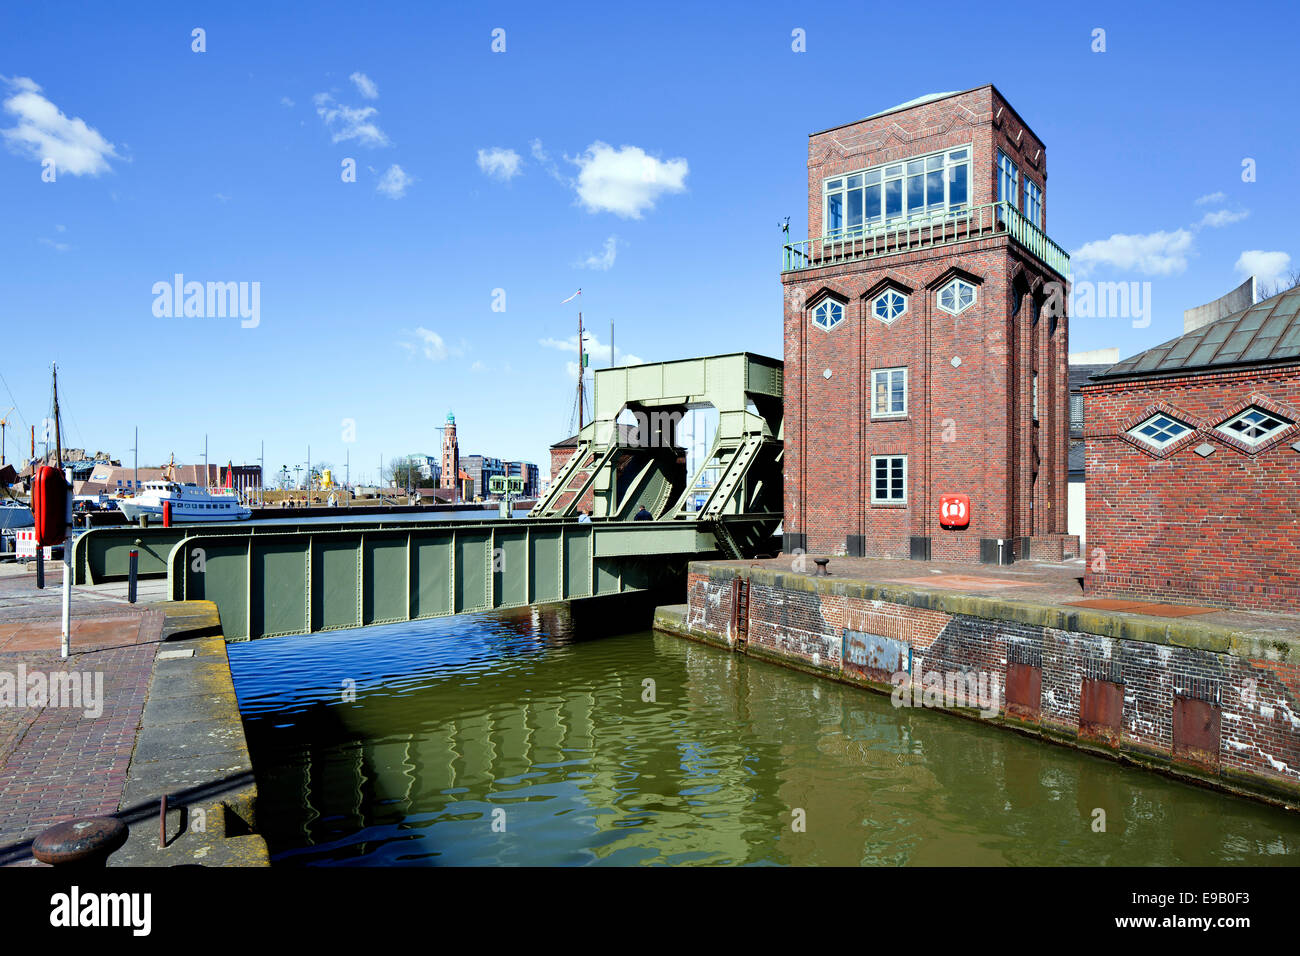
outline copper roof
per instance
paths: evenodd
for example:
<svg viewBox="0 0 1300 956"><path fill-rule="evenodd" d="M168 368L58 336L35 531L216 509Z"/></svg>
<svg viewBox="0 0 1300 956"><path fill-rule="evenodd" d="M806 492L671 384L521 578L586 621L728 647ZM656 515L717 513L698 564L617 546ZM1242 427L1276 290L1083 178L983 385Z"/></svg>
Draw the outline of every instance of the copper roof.
<svg viewBox="0 0 1300 956"><path fill-rule="evenodd" d="M1137 377L1181 373L1198 369L1212 369L1300 361L1300 287L1295 287L1131 357L1093 376L1094 380L1124 377Z"/></svg>

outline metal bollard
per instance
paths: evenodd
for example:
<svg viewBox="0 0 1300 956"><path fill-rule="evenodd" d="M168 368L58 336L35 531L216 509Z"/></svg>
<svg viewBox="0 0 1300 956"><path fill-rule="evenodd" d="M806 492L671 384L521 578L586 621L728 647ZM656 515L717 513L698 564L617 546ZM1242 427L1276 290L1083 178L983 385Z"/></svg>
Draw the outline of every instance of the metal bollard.
<svg viewBox="0 0 1300 956"><path fill-rule="evenodd" d="M37 836L32 845L33 856L39 861L57 867L72 869L95 869L104 867L109 856L124 845L129 834L128 828L119 819L108 817L75 819L50 827Z"/></svg>
<svg viewBox="0 0 1300 956"><path fill-rule="evenodd" d="M138 549L133 547L129 551L129 564L127 597L128 603L135 604L137 597Z"/></svg>
<svg viewBox="0 0 1300 956"><path fill-rule="evenodd" d="M36 553L36 587L42 590L45 586L44 549L38 542Z"/></svg>

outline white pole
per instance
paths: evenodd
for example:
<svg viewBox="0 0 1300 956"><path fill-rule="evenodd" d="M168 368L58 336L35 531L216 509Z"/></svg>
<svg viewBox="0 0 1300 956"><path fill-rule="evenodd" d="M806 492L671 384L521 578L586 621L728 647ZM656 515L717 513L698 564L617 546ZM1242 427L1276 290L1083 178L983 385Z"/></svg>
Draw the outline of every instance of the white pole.
<svg viewBox="0 0 1300 956"><path fill-rule="evenodd" d="M70 611L72 564L71 560L72 550L72 543L70 537L65 539L63 546L63 571L61 656L65 659L70 655Z"/></svg>
<svg viewBox="0 0 1300 956"><path fill-rule="evenodd" d="M62 620L61 641L61 657L67 659L70 653L70 611L72 568L72 488L69 482L65 517L66 528L63 544Z"/></svg>

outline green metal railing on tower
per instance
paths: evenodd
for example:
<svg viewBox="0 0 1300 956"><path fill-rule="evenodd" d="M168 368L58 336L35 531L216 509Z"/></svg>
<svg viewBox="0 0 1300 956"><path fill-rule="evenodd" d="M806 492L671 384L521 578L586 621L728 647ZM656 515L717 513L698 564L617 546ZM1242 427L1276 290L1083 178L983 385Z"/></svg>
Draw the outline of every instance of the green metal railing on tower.
<svg viewBox="0 0 1300 956"><path fill-rule="evenodd" d="M958 210L891 219L810 239L782 243L782 272L789 272L841 264L921 249L971 241L999 235L1007 235L1067 281L1071 278L1069 254L1009 202L999 202L972 206Z"/></svg>

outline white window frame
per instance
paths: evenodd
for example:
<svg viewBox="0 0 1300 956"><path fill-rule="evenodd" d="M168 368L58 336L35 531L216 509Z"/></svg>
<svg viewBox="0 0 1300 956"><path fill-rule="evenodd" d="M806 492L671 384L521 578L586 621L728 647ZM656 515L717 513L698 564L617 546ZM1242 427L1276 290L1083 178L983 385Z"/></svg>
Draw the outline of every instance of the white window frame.
<svg viewBox="0 0 1300 956"><path fill-rule="evenodd" d="M847 308L843 302L828 296L810 309L810 320L815 327L825 332L833 331L847 318ZM821 324L817 319L818 312L824 308L828 310L827 314L829 319L829 309L831 305L838 306L840 313L839 318L828 325Z"/></svg>
<svg viewBox="0 0 1300 956"><path fill-rule="evenodd" d="M978 300L978 291L975 284L959 278L954 278L936 291L936 304L939 309L947 314L958 315L967 309L974 306ZM960 303L960 289L954 291L954 309L950 309L942 304L943 293L949 289L958 286L965 286L970 288L972 293L971 301L963 307Z"/></svg>
<svg viewBox="0 0 1300 956"><path fill-rule="evenodd" d="M1295 424L1284 416L1267 410L1258 406L1252 405L1216 426L1216 431L1225 436L1234 439L1251 447L1257 447L1265 443L1278 434ZM1234 423L1242 420L1253 411L1265 415L1274 420L1277 424L1256 437L1248 437L1240 432L1231 430L1230 426Z"/></svg>
<svg viewBox="0 0 1300 956"><path fill-rule="evenodd" d="M1146 445L1156 450L1162 450L1195 432L1194 428L1186 422L1180 420L1164 412L1157 412L1129 430L1127 434ZM1183 430L1173 435L1160 439L1156 439L1141 433L1142 429L1162 418L1182 426Z"/></svg>
<svg viewBox="0 0 1300 956"><path fill-rule="evenodd" d="M871 504L906 504L908 492L907 455L880 455L871 457ZM877 463L882 461L891 463L886 466L889 470L887 481L892 484L894 480L894 467L892 462L901 460L902 498L889 497L883 498L877 497L876 484Z"/></svg>
<svg viewBox="0 0 1300 956"><path fill-rule="evenodd" d="M1038 382L1039 378L1038 373L1034 372L1032 376L1032 416L1035 423L1039 422L1039 386Z"/></svg>
<svg viewBox="0 0 1300 956"><path fill-rule="evenodd" d="M1034 180L1025 175L1024 179L1025 201L1025 216L1035 227L1041 230L1043 226L1042 220L1043 202L1043 191Z"/></svg>
<svg viewBox="0 0 1300 956"><path fill-rule="evenodd" d="M909 304L909 296L896 289L886 289L871 301L871 316L886 325L890 325L907 314ZM891 296L898 296L902 302L902 307L896 316L886 318L877 313L877 304Z"/></svg>
<svg viewBox="0 0 1300 956"><path fill-rule="evenodd" d="M1012 208L1020 209L1019 196L1019 184L1020 172L1018 166L1009 156L999 149L997 153L998 159L998 202L1008 202ZM1009 186L1010 196L1005 194Z"/></svg>
<svg viewBox="0 0 1300 956"><path fill-rule="evenodd" d="M886 367L872 370L871 383L871 419L891 419L907 417L908 412L909 373L907 367ZM893 374L902 372L902 382L903 390L901 410L889 410L882 412L878 411L876 400L878 381L883 376L887 395L887 402L892 405L892 392Z"/></svg>
<svg viewBox="0 0 1300 956"><path fill-rule="evenodd" d="M973 176L973 143L968 143L823 178L823 205L822 234L828 238L846 238L864 234L886 226L894 227L910 219L942 217L969 209L972 204ZM863 200L862 222L854 226L848 225L849 180L857 177ZM908 182L912 176L920 176L923 199L921 208L909 212L907 200ZM936 205L924 201L930 173L939 172L943 193L943 202ZM900 210L892 216L886 212L886 184L895 182L900 184ZM868 218L866 214L866 189L875 185L880 189L879 217ZM966 194L964 200L954 203L951 198L956 169L965 166ZM830 211L831 199L835 194L841 197L841 226L832 229ZM911 168L918 162L921 168L915 171ZM962 158L952 158L963 151ZM832 182L838 186L831 190Z"/></svg>

